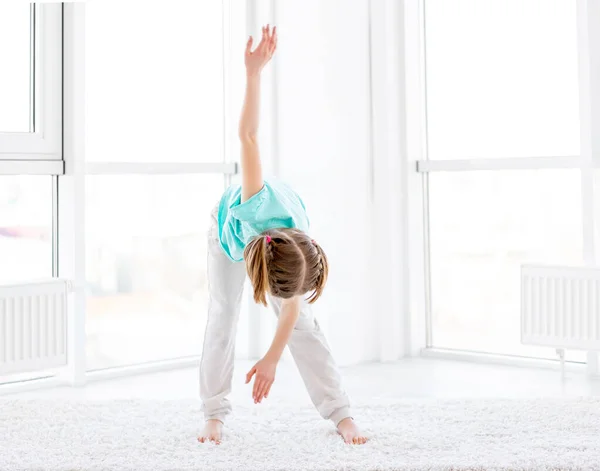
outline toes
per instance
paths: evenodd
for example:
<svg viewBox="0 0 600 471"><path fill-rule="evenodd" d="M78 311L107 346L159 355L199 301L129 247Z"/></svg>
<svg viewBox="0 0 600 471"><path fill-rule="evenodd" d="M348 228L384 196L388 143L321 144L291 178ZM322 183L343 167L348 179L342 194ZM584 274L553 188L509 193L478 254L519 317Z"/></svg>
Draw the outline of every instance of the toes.
<svg viewBox="0 0 600 471"><path fill-rule="evenodd" d="M198 437L198 441L201 443L204 443L205 441L205 437Z"/></svg>
<svg viewBox="0 0 600 471"><path fill-rule="evenodd" d="M358 437L353 437L352 442L354 444L358 444Z"/></svg>

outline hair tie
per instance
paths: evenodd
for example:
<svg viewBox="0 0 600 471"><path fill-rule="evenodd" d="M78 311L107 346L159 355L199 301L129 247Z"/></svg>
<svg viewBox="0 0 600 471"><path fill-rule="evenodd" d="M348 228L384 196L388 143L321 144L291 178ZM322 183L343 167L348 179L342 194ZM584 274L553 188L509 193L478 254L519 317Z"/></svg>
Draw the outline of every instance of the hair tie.
<svg viewBox="0 0 600 471"><path fill-rule="evenodd" d="M315 240L313 239L311 240L312 244L316 246L317 244Z"/></svg>
<svg viewBox="0 0 600 471"><path fill-rule="evenodd" d="M266 242L267 244L271 243L272 239L268 234L266 237Z"/></svg>

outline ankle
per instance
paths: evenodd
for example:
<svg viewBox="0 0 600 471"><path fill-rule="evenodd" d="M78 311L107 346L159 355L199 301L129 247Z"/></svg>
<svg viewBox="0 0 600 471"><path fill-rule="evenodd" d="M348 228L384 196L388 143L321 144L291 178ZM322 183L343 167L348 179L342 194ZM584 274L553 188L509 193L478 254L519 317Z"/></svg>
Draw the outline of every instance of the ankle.
<svg viewBox="0 0 600 471"><path fill-rule="evenodd" d="M354 422L352 417L347 417L343 419L338 423L337 427L344 427L354 423L352 422Z"/></svg>

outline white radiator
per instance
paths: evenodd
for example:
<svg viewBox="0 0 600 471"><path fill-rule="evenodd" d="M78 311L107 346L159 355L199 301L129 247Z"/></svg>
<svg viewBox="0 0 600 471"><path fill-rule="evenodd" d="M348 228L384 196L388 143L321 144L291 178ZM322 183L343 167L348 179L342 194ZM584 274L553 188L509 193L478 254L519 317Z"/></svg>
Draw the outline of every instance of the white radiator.
<svg viewBox="0 0 600 471"><path fill-rule="evenodd" d="M521 280L521 339L523 344L546 346L562 349L600 350L600 268L582 268L531 266L523 266Z"/></svg>
<svg viewBox="0 0 600 471"><path fill-rule="evenodd" d="M69 290L69 283L63 280L55 279L44 281L27 283L16 285L0 285L0 375L46 369L66 365L67 359L66 339L67 325L67 297Z"/></svg>

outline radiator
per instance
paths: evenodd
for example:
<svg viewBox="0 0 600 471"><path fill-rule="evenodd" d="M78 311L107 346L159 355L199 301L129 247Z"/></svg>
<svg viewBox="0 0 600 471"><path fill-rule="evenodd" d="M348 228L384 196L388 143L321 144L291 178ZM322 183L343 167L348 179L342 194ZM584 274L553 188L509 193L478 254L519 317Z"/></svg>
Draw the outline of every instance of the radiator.
<svg viewBox="0 0 600 471"><path fill-rule="evenodd" d="M546 346L565 349L600 350L600 268L583 268L535 266L523 266L521 278L521 339L523 344Z"/></svg>
<svg viewBox="0 0 600 471"><path fill-rule="evenodd" d="M55 279L46 281L26 283L17 285L0 285L0 375L47 369L66 365L67 359L66 339L67 325L67 297L69 290L69 283L63 280Z"/></svg>

